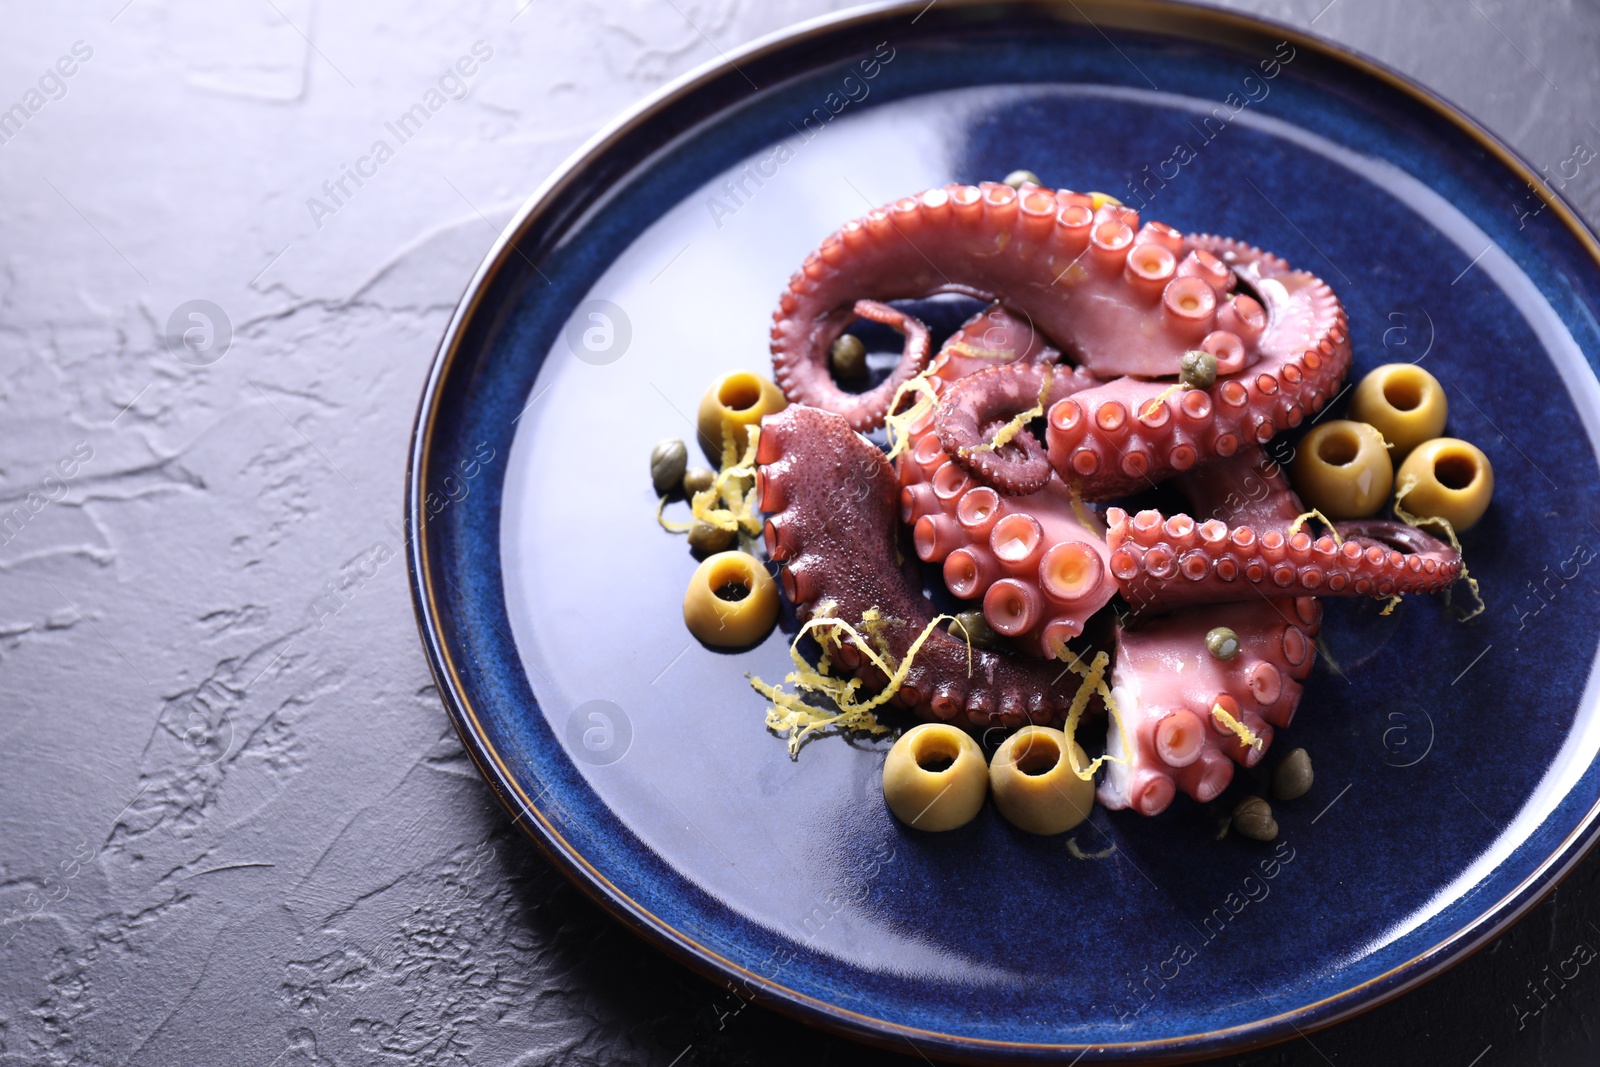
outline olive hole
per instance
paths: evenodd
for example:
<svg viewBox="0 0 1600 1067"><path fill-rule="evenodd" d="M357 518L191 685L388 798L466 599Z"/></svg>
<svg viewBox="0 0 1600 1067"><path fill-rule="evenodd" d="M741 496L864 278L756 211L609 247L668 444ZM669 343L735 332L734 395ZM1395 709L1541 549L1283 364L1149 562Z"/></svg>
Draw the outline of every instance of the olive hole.
<svg viewBox="0 0 1600 1067"><path fill-rule="evenodd" d="M1435 476L1439 483L1452 490L1462 490L1471 485L1478 475L1478 468L1474 456L1457 453L1445 453L1436 458L1434 466Z"/></svg>
<svg viewBox="0 0 1600 1067"><path fill-rule="evenodd" d="M918 738L919 743L914 748L913 757L920 768L931 773L942 773L952 767L959 754L959 750L952 739L930 733L924 733Z"/></svg>
<svg viewBox="0 0 1600 1067"><path fill-rule="evenodd" d="M1385 398L1392 407L1400 411L1410 411L1420 406L1423 400L1421 384L1409 376L1392 375L1384 381L1382 392Z"/></svg>
<svg viewBox="0 0 1600 1067"><path fill-rule="evenodd" d="M755 406L760 398L760 389L758 383L748 375L728 378L718 391L718 399L729 410L746 410Z"/></svg>
<svg viewBox="0 0 1600 1067"><path fill-rule="evenodd" d="M1024 774L1035 776L1046 774L1059 764L1061 757L1060 749L1052 739L1035 736L1029 742L1026 750L1017 757L1016 766Z"/></svg>
<svg viewBox="0 0 1600 1067"><path fill-rule="evenodd" d="M1317 453L1320 459L1332 466L1341 466L1348 465L1356 459L1360 449L1360 440L1351 432L1335 432L1327 435L1318 442Z"/></svg>
<svg viewBox="0 0 1600 1067"><path fill-rule="evenodd" d="M721 600L728 602L742 601L751 594L753 586L751 575L740 565L740 561L735 559L719 567L715 572L708 576L708 583L717 597Z"/></svg>

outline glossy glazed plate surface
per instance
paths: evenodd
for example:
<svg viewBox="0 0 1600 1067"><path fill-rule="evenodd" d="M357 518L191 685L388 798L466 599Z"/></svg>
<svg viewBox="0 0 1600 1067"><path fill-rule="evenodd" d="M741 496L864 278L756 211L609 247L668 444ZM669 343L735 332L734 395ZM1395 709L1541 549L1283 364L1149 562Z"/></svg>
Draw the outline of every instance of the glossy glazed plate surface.
<svg viewBox="0 0 1600 1067"><path fill-rule="evenodd" d="M1192 1057L1293 1035L1333 1021L1425 978L1522 912L1586 848L1600 788L1600 720L1590 679L1600 632L1588 595L1600 543L1596 522L1600 279L1590 239L1492 141L1394 77L1287 31L1217 12L1152 4L941 4L831 19L755 46L673 88L600 137L532 201L474 281L446 338L419 417L409 492L413 577L425 641L452 715L486 777L556 860L630 925L765 1002L906 1050L979 1059ZM761 647L732 655L705 649L684 632L679 605L694 559L656 524L645 459L657 438L694 434L688 420L709 381L736 367L769 372L765 346L774 298L805 255L845 220L926 186L996 178L1025 165L1050 185L1113 192L1161 222L1243 238L1325 278L1346 302L1358 375L1382 362L1419 360L1447 384L1451 433L1481 445L1497 469L1496 504L1464 544L1490 607L1464 625L1438 600L1412 600L1385 619L1371 606L1329 600L1325 656L1267 765L1296 745L1313 753L1318 779L1310 795L1279 807L1276 845L1216 835L1230 804L1265 783L1243 771L1217 804L1180 801L1158 819L1102 811L1066 838L1032 839L987 810L962 831L930 836L904 830L884 808L879 773L888 742L813 741L791 762L744 676L783 677L792 618Z"/></svg>

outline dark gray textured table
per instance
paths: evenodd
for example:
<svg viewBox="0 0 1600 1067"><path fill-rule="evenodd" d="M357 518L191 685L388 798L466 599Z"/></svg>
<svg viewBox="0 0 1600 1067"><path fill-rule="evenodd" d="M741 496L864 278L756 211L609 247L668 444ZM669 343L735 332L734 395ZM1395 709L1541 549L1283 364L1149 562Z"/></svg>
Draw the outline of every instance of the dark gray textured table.
<svg viewBox="0 0 1600 1067"><path fill-rule="evenodd" d="M406 440L422 380L454 299L514 207L589 133L664 81L749 39L837 5L809 1L665 0L358 5L296 0L100 0L92 5L11 5L0 38L0 980L0 1064L258 1065L414 1063L787 1064L883 1062L885 1057L735 1000L635 939L551 870L491 797L446 723L417 642L397 527ZM1309 0L1241 6L1326 35L1400 68L1460 104L1558 179L1579 146L1600 147L1599 12L1593 5L1482 0ZM1600 857L1593 857L1504 937L1426 987L1349 1023L1230 1063L1481 1064L1592 1063L1600 1046L1600 967L1548 980L1579 943L1600 947ZM464 56L463 90L380 162L370 146ZM1591 219L1600 218L1600 168L1580 168L1563 191ZM192 327L198 353L171 342Z"/></svg>

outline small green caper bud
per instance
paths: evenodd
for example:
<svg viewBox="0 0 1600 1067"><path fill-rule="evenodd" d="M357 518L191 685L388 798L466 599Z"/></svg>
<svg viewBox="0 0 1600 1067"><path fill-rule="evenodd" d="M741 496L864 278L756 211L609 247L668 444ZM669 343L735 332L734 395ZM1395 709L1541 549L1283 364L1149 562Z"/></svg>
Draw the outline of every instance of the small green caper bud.
<svg viewBox="0 0 1600 1067"><path fill-rule="evenodd" d="M1240 643L1237 634L1231 628L1219 626L1208 631L1205 641L1208 652L1217 659L1223 661L1231 661L1240 651Z"/></svg>
<svg viewBox="0 0 1600 1067"><path fill-rule="evenodd" d="M1214 354L1201 350L1185 351L1180 360L1180 380L1187 388L1208 389L1215 384L1217 373L1217 362Z"/></svg>
<svg viewBox="0 0 1600 1067"><path fill-rule="evenodd" d="M688 542L692 551L701 555L709 555L728 550L732 547L736 537L735 532L717 527L703 521L695 520L688 533Z"/></svg>
<svg viewBox="0 0 1600 1067"><path fill-rule="evenodd" d="M711 488L714 483L716 474L707 468L697 467L688 469L684 474L682 480L682 489L685 496L691 498L697 493Z"/></svg>
<svg viewBox="0 0 1600 1067"><path fill-rule="evenodd" d="M1042 183L1036 174L1029 170L1019 169L1013 171L1005 177L1003 183L1015 189L1019 189L1025 184L1031 184L1042 187Z"/></svg>
<svg viewBox="0 0 1600 1067"><path fill-rule="evenodd" d="M1296 748L1276 768L1273 775L1273 793L1278 799L1285 800L1295 799L1307 793L1312 786L1314 778L1311 760L1305 748Z"/></svg>
<svg viewBox="0 0 1600 1067"><path fill-rule="evenodd" d="M832 371L835 377L842 380L858 379L866 376L868 370L865 344L857 337L849 333L843 334L834 341L830 351Z"/></svg>
<svg viewBox="0 0 1600 1067"><path fill-rule="evenodd" d="M957 614L946 626L947 630L960 641L969 639L974 647L993 648L998 644L998 635L991 627L981 611L964 611Z"/></svg>
<svg viewBox="0 0 1600 1067"><path fill-rule="evenodd" d="M650 463L652 481L657 494L661 496L667 495L680 486L687 466L687 450L683 441L678 439L664 439L656 444L651 452Z"/></svg>
<svg viewBox="0 0 1600 1067"><path fill-rule="evenodd" d="M1235 807L1232 817L1233 826L1242 836L1259 841L1272 841L1278 836L1278 826L1274 818L1269 804L1265 800L1252 796L1246 798Z"/></svg>

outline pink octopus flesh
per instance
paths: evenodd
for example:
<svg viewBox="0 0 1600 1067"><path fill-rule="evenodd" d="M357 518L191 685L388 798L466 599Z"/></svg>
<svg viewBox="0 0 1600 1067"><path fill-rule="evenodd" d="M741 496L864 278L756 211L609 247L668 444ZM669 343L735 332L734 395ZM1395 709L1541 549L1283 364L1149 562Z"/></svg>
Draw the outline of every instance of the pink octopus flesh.
<svg viewBox="0 0 1600 1067"><path fill-rule="evenodd" d="M920 716L974 727L1060 724L1080 683L1058 660L1095 614L1121 596L1109 690L1118 710L1108 729L1109 768L1097 791L1105 806L1157 814L1181 791L1207 802L1229 785L1235 765L1259 762L1276 729L1289 725L1314 659L1323 595L1384 597L1446 589L1462 571L1457 551L1409 525L1373 520L1339 523L1319 535L1300 528L1303 506L1261 446L1319 411L1338 393L1352 359L1344 309L1328 285L1273 255L1224 237L1185 234L1100 197L1033 186L982 185L935 188L872 212L827 238L792 279L775 315L771 344L776 378L792 406L764 420L757 455L766 544L788 598L806 615L823 602L848 619L875 607L888 621L889 650L900 658L935 615L914 565L901 559L897 513L920 560L939 566L951 595L979 603L990 626L1010 641L1008 651L975 649L940 629L931 634L894 699ZM829 373L829 346L861 317L889 325L906 337L901 358L883 383L859 395L841 390ZM884 302L954 292L991 302L932 355L926 326ZM862 433L882 425L900 385L923 374L938 402L908 428L908 446L892 466ZM1170 481L1191 512L1129 511L1108 502ZM1026 428L995 448L996 431L1045 400L1043 442ZM1214 380L1179 380L1180 360L1197 350L1214 358ZM1207 652L1206 633L1221 625L1238 635L1238 653L1225 661ZM846 646L839 661L872 687L888 681ZM1232 723L1259 739L1247 745Z"/></svg>

